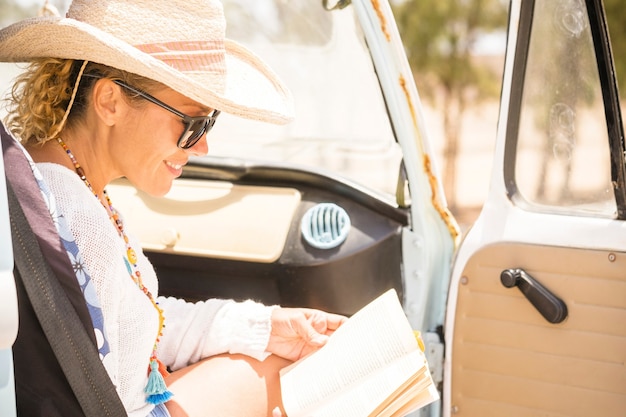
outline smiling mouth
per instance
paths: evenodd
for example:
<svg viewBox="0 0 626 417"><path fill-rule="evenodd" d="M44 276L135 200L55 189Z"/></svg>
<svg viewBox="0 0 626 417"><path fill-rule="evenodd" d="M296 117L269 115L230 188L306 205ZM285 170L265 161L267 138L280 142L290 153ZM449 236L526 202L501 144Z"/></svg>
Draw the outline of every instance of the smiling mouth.
<svg viewBox="0 0 626 417"><path fill-rule="evenodd" d="M176 170L178 170L182 169L183 165L181 164L175 164L168 161L165 161L166 165Z"/></svg>

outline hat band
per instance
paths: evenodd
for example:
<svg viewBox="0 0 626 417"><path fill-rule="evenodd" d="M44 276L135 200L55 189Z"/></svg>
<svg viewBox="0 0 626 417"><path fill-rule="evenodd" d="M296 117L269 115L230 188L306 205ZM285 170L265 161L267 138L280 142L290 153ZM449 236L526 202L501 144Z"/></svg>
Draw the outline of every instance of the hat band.
<svg viewBox="0 0 626 417"><path fill-rule="evenodd" d="M225 49L224 43L220 41L176 41L174 42L168 42L133 45L138 49L165 63L171 67L183 72L210 72L219 75L226 75Z"/></svg>

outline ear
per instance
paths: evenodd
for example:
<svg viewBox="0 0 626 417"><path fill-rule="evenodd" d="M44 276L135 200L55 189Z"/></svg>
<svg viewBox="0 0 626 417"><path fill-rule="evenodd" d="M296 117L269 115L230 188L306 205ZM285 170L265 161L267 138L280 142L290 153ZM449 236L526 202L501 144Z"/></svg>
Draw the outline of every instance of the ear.
<svg viewBox="0 0 626 417"><path fill-rule="evenodd" d="M96 81L93 88L92 95L94 109L99 119L107 126L112 126L116 124L119 119L125 112L128 105L122 96L123 93L120 86L119 86L109 79L103 78Z"/></svg>

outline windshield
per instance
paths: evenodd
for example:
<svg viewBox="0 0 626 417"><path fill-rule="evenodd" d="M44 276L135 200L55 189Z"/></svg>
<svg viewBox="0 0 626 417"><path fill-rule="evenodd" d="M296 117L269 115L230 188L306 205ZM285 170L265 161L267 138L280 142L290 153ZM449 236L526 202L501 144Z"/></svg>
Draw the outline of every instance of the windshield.
<svg viewBox="0 0 626 417"><path fill-rule="evenodd" d="M352 7L341 10L325 11L321 0L291 2L276 0L225 0L224 5L228 23L227 36L245 45L268 62L290 89L295 99L296 116L292 123L282 126L250 121L226 115L222 116L209 136L209 155L292 163L328 170L388 195L395 194L400 162L400 150L394 139L376 74Z"/></svg>
<svg viewBox="0 0 626 417"><path fill-rule="evenodd" d="M248 120L222 113L215 127L207 137L210 157L225 157L259 161L284 162L338 174L389 197L395 195L401 156L400 149L395 141L377 79L364 38L351 6L341 10L329 11L324 8L322 0L299 1L267 0L224 0L224 8L227 19L227 37L244 45L263 58L285 83L294 95L296 115L292 122L282 126ZM0 90L5 94L22 65L1 64ZM2 108L0 116L4 117L6 109Z"/></svg>

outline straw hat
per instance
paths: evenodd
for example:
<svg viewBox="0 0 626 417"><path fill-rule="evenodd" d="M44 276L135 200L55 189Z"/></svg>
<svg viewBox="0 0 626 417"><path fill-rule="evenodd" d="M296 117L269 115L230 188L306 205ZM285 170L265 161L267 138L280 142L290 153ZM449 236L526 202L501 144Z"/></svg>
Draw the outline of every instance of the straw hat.
<svg viewBox="0 0 626 417"><path fill-rule="evenodd" d="M66 58L96 62L143 76L161 82L176 91L206 106L246 118L276 123L286 123L294 116L291 94L274 73L263 61L241 45L225 38L226 23L221 3L216 0L73 0L65 18L46 16L27 19L0 30L0 61L23 62L42 57Z"/></svg>

